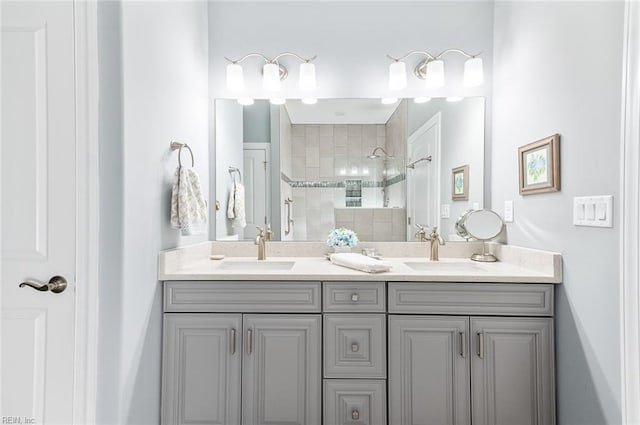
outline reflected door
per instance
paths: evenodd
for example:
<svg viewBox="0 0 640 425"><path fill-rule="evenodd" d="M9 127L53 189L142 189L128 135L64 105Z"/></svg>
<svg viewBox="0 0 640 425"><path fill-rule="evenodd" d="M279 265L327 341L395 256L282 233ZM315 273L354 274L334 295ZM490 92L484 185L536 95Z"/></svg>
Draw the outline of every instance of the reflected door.
<svg viewBox="0 0 640 425"><path fill-rule="evenodd" d="M429 228L440 225L438 212L440 201L440 155L441 133L441 114L437 113L408 138L407 181L407 241L414 240L416 229L415 225L419 224Z"/></svg>
<svg viewBox="0 0 640 425"><path fill-rule="evenodd" d="M243 152L244 170L245 198L246 226L244 230L244 239L255 239L257 232L256 225L266 229L269 222L268 216L269 190L268 166L269 150L268 144L256 143L245 143Z"/></svg>
<svg viewBox="0 0 640 425"><path fill-rule="evenodd" d="M1 3L2 21L2 74L1 85L2 99L1 188L0 205L2 220L1 278L2 306L1 396L0 415L6 423L73 424L75 271L76 253L75 244L76 226L74 50L74 4L70 1L60 2L5 2ZM19 284L28 278L47 283L54 274L67 278L68 285L62 293L42 292Z"/></svg>

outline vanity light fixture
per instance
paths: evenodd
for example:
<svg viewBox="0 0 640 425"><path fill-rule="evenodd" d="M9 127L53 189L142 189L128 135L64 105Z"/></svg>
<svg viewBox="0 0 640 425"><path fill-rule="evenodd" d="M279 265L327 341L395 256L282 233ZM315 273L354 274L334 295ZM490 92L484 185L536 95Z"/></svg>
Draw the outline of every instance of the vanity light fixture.
<svg viewBox="0 0 640 425"><path fill-rule="evenodd" d="M433 55L426 51L416 50L410 52L403 56L397 58L387 55L388 58L394 61L390 66L389 71L389 88L393 90L402 89L406 87L406 75L403 59L415 54L426 56L426 58L417 64L414 70L414 75L418 78L424 80L427 88L434 89L443 87L445 83L444 60L442 59L445 54L452 53L458 53L467 57L464 68L464 84L467 88L481 85L483 81L483 68L482 59L478 57L480 54L472 55L460 49L447 49L437 55ZM403 76L399 76L401 72ZM404 85L402 82L404 77Z"/></svg>
<svg viewBox="0 0 640 425"><path fill-rule="evenodd" d="M254 99L252 98L238 98L237 101L240 105L245 106L249 106L254 104Z"/></svg>
<svg viewBox="0 0 640 425"><path fill-rule="evenodd" d="M302 63L300 64L298 85L301 90L308 91L313 91L316 87L316 78L315 65L311 62L317 58L317 55L307 59L297 54L289 52L283 52L271 58L259 53L250 53L237 60L233 60L226 57L225 58L229 63L226 68L227 88L230 92L239 93L245 89L243 70L241 63L251 57L256 57L261 58L265 62L262 68L262 86L264 90L271 92L276 92L280 90L282 80L286 79L288 75L288 69L279 61L283 57L292 56L298 58Z"/></svg>

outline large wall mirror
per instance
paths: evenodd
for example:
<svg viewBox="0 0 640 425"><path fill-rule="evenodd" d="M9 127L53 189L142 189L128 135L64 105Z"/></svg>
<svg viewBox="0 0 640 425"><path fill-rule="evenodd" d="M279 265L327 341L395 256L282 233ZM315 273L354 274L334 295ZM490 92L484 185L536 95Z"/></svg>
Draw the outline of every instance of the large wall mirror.
<svg viewBox="0 0 640 425"><path fill-rule="evenodd" d="M484 167L485 100L479 96L459 99L433 99L419 104L407 98L390 104L382 104L379 99L321 99L316 105L306 105L298 100L289 100L285 105L275 106L264 100L244 107L233 100L215 100L215 197L220 209L215 212L216 240L254 239L256 226L272 225L275 240L300 241L324 241L332 228L345 227L354 230L362 241L413 241L417 223L426 227L438 226L443 237L448 240L458 239L454 227L456 220L465 210L483 208ZM242 207L235 199L237 184L243 184L245 221L234 218L234 208Z"/></svg>

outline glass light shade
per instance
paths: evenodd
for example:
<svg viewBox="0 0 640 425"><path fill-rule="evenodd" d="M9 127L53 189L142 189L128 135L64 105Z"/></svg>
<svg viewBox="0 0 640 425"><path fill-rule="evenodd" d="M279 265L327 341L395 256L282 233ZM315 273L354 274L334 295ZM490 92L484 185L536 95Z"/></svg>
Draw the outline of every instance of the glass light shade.
<svg viewBox="0 0 640 425"><path fill-rule="evenodd" d="M483 82L483 63L481 58L471 58L466 61L464 67L464 86L469 87L473 87L481 85Z"/></svg>
<svg viewBox="0 0 640 425"><path fill-rule="evenodd" d="M276 105L283 105L286 103L286 99L282 98L272 98L269 100L271 104Z"/></svg>
<svg viewBox="0 0 640 425"><path fill-rule="evenodd" d="M228 91L237 92L244 90L243 70L241 65L232 63L233 64L228 64L226 69L227 87Z"/></svg>
<svg viewBox="0 0 640 425"><path fill-rule="evenodd" d="M268 63L263 66L263 88L268 91L278 91L280 88L280 77L279 66L274 63Z"/></svg>
<svg viewBox="0 0 640 425"><path fill-rule="evenodd" d="M317 103L319 101L315 98L302 98L301 100L303 104L309 105L313 105Z"/></svg>
<svg viewBox="0 0 640 425"><path fill-rule="evenodd" d="M427 88L439 88L443 86L445 82L444 69L444 61L439 59L428 62L426 66L426 84Z"/></svg>
<svg viewBox="0 0 640 425"><path fill-rule="evenodd" d="M389 88L392 90L399 90L403 89L407 87L407 82L406 67L405 62L397 61L390 64L389 69Z"/></svg>
<svg viewBox="0 0 640 425"><path fill-rule="evenodd" d="M299 72L300 70L299 81L299 88L302 90L314 90L316 87L316 83L315 64L304 62L300 64Z"/></svg>
<svg viewBox="0 0 640 425"><path fill-rule="evenodd" d="M237 100L238 104L245 106L249 106L254 104L254 99L252 98L238 98Z"/></svg>
<svg viewBox="0 0 640 425"><path fill-rule="evenodd" d="M413 99L414 103L419 104L426 103L430 101L431 101L431 97L417 97Z"/></svg>
<svg viewBox="0 0 640 425"><path fill-rule="evenodd" d="M397 98L393 97L386 97L388 98L383 98L381 99L381 103L387 105L396 103L398 100Z"/></svg>

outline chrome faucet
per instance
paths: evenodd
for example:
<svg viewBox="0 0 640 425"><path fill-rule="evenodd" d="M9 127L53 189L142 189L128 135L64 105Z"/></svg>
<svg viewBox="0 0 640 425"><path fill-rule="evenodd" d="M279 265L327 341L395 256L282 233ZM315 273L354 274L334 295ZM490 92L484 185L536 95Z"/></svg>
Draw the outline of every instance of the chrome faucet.
<svg viewBox="0 0 640 425"><path fill-rule="evenodd" d="M441 236L437 232L437 226L434 226L430 235L429 234L430 246L430 261L439 261L439 245L445 245L445 242Z"/></svg>
<svg viewBox="0 0 640 425"><path fill-rule="evenodd" d="M255 240L255 245L258 245L258 253L257 260L265 260L266 258L266 236L263 228L256 226L257 230L258 230L258 234Z"/></svg>

